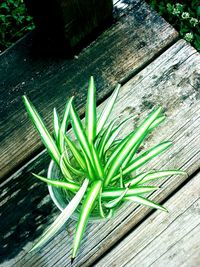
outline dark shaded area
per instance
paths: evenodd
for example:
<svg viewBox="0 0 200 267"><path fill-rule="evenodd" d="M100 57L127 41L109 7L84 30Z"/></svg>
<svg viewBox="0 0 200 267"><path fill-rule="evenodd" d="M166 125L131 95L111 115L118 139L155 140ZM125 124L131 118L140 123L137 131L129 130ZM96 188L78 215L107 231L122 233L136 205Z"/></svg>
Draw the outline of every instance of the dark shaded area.
<svg viewBox="0 0 200 267"><path fill-rule="evenodd" d="M0 263L14 257L21 251L25 244L34 240L40 236L46 228L52 221L54 212L58 213L58 210L53 203L50 197L46 197L48 194L47 186L32 176L30 172L30 166L34 172L46 175L46 169L44 170L42 166L37 162L32 163L27 167L20 171L20 175L15 175L4 184L1 188L1 197L0 201L1 205L0 214ZM47 155L43 155L44 162L45 166L48 166L49 158ZM6 202L4 203L5 198Z"/></svg>
<svg viewBox="0 0 200 267"><path fill-rule="evenodd" d="M36 28L33 38L33 51L35 55L44 56L48 56L71 57L85 46L95 39L102 33L102 31L112 23L112 0L95 1L93 0L82 1L80 0L76 1L72 0L69 1L63 0L58 1L54 0L25 0L26 5L31 16L33 17Z"/></svg>
<svg viewBox="0 0 200 267"><path fill-rule="evenodd" d="M28 0L24 0L29 14L33 17L34 23L36 27L35 31L33 35L33 50L35 54L39 54L40 56L45 54L56 53L61 55L62 54L61 50L64 51L64 24L62 20L61 13L59 7L54 0L41 0L43 1L38 0L32 1Z"/></svg>

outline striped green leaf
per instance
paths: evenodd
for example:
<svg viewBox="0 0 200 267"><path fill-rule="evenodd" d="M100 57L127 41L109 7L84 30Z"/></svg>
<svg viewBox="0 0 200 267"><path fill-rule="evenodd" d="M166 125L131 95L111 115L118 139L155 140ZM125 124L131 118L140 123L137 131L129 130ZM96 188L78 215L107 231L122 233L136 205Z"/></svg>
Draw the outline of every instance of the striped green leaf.
<svg viewBox="0 0 200 267"><path fill-rule="evenodd" d="M102 196L102 188L99 194L99 213L101 217L101 218L108 219L112 218L114 214L115 209L114 208L110 209L109 210L107 213L105 213L103 208L101 194Z"/></svg>
<svg viewBox="0 0 200 267"><path fill-rule="evenodd" d="M59 163L60 169L65 179L70 182L73 182L73 179L71 174L69 170L66 165L66 162L64 160L64 153L61 154L63 155L61 155Z"/></svg>
<svg viewBox="0 0 200 267"><path fill-rule="evenodd" d="M126 188L129 184L130 186L130 187L140 183L144 178L146 176L150 173L152 172L150 171L142 173L141 173L132 178L127 180L125 184Z"/></svg>
<svg viewBox="0 0 200 267"><path fill-rule="evenodd" d="M130 162L129 166L128 166L124 169L123 170L123 175L126 175L137 169L143 165L147 162L152 159L166 150L173 145L171 141L166 141L152 148L145 152L141 155L132 161ZM113 181L119 178L121 176L118 174L112 179Z"/></svg>
<svg viewBox="0 0 200 267"><path fill-rule="evenodd" d="M141 186L139 187L129 188L129 189L126 194L126 196L138 195L143 194L154 191L159 189L159 187L153 186ZM115 197L120 197L121 195L124 191L124 189L120 188L108 188L110 189L105 188L102 193L102 198L103 200L108 199L117 198Z"/></svg>
<svg viewBox="0 0 200 267"><path fill-rule="evenodd" d="M105 170L109 170L107 169L111 166L110 165L114 160L119 153L122 149L124 146L132 136L133 136L134 132L131 132L131 133L124 138L125 139L120 140L112 152L112 153L107 162L106 161Z"/></svg>
<svg viewBox="0 0 200 267"><path fill-rule="evenodd" d="M103 110L97 123L97 135L100 132L107 121L112 110L117 98L119 91L119 90L121 86L119 83L109 99L108 102Z"/></svg>
<svg viewBox="0 0 200 267"><path fill-rule="evenodd" d="M92 180L94 180L96 176L95 173L94 169L90 161L89 160L88 156L86 155L84 151L82 151L83 153L86 164L86 173L88 174L88 178Z"/></svg>
<svg viewBox="0 0 200 267"><path fill-rule="evenodd" d="M175 175L187 175L186 172L178 170L165 170L161 171L157 171L146 174L143 179L139 182L139 184L143 184L150 181L161 178L168 176Z"/></svg>
<svg viewBox="0 0 200 267"><path fill-rule="evenodd" d="M71 191L72 192L77 192L80 188L80 186L78 184L59 180L58 179L46 178L36 174L32 173L33 175L34 176L44 182L45 182L50 185L57 187L61 187Z"/></svg>
<svg viewBox="0 0 200 267"><path fill-rule="evenodd" d="M111 132L113 128L115 123L116 123L116 119L112 120L107 128L104 133L98 146L99 157L101 158L104 151L105 146L108 140L111 135Z"/></svg>
<svg viewBox="0 0 200 267"><path fill-rule="evenodd" d="M152 123L137 143L131 150L131 151L127 156L123 162L122 165L124 167L128 164L133 157L136 152L141 144L142 142L149 133L162 122L165 118L165 116L161 116L153 121ZM119 153L123 147L128 141L129 140L134 136L135 132L136 131L132 132L128 135L122 140L118 144L114 150L113 149L111 157L108 160L105 167L105 170L107 170L111 163Z"/></svg>
<svg viewBox="0 0 200 267"><path fill-rule="evenodd" d="M32 248L29 252L30 252L42 246L50 240L63 226L73 213L76 209L81 201L87 189L89 181L88 179L85 179L82 186L67 206L57 218L54 222L44 233L39 240Z"/></svg>
<svg viewBox="0 0 200 267"><path fill-rule="evenodd" d="M152 172L154 172L154 170L151 171L151 170L147 172L143 172L127 180L126 181L125 186L128 187L126 186L130 185L130 187L139 184L140 180L141 182L143 178L148 174Z"/></svg>
<svg viewBox="0 0 200 267"><path fill-rule="evenodd" d="M53 119L54 131L54 135L57 142L58 142L59 131L60 127L60 121L56 108L54 108L53 113Z"/></svg>
<svg viewBox="0 0 200 267"><path fill-rule="evenodd" d="M93 76L91 76L89 83L88 94L87 98L85 123L86 125L86 132L88 139L89 143L92 144L94 139L95 139L96 135L97 120L96 115L96 90Z"/></svg>
<svg viewBox="0 0 200 267"><path fill-rule="evenodd" d="M136 153L140 145L140 142L138 142L137 144L136 142L136 146L135 144L132 149L127 156L121 166L123 169L127 167L128 163L132 160Z"/></svg>
<svg viewBox="0 0 200 267"><path fill-rule="evenodd" d="M67 135L64 136L64 137L67 144L71 151L73 155L80 167L84 170L86 170L86 164L84 160L83 156L76 146L74 142L73 143Z"/></svg>
<svg viewBox="0 0 200 267"><path fill-rule="evenodd" d="M59 166L60 153L54 141L49 132L45 126L40 116L31 102L25 95L21 98L23 98L23 101L31 120L35 126L43 142L49 153L54 160Z"/></svg>
<svg viewBox="0 0 200 267"><path fill-rule="evenodd" d="M91 144L91 147L94 160L95 164L97 177L95 178L98 178L103 179L104 175L104 170L100 159L99 154L93 144Z"/></svg>
<svg viewBox="0 0 200 267"><path fill-rule="evenodd" d="M154 121L149 127L148 131L150 132L161 124L166 118L167 117L163 115L161 116Z"/></svg>
<svg viewBox="0 0 200 267"><path fill-rule="evenodd" d="M94 168L94 161L92 153L90 147L87 137L83 128L83 126L79 117L76 110L75 109L73 104L72 104L70 109L71 121L72 126L75 134L83 151L84 151L88 158L91 162Z"/></svg>
<svg viewBox="0 0 200 267"><path fill-rule="evenodd" d="M105 182L105 186L107 186L112 178L119 169L121 165L134 146L135 146L138 141L143 140L145 134L149 127L152 123L160 114L162 110L161 106L151 113L143 123L138 127L134 133L134 135L127 141L111 164L110 168L107 175Z"/></svg>
<svg viewBox="0 0 200 267"><path fill-rule="evenodd" d="M105 207L110 209L116 207L122 200L127 193L129 189L130 188L125 188L119 197L115 198L115 199L108 202L105 202L104 205Z"/></svg>
<svg viewBox="0 0 200 267"><path fill-rule="evenodd" d="M105 144L103 152L105 153L111 146L112 145L113 145L115 140L122 129L126 123L130 121L131 118L132 120L133 116L132 116L128 118L127 118L124 120L114 129L113 130Z"/></svg>
<svg viewBox="0 0 200 267"><path fill-rule="evenodd" d="M168 212L167 209L159 204L152 201L146 198L139 196L125 196L123 200L126 201L131 201L136 203L139 204L152 208L167 212Z"/></svg>
<svg viewBox="0 0 200 267"><path fill-rule="evenodd" d="M120 168L120 188L124 188L124 182L122 171L122 168ZM125 187L127 187L129 186L129 184L126 186Z"/></svg>
<svg viewBox="0 0 200 267"><path fill-rule="evenodd" d="M69 119L69 114L71 105L74 97L71 97L67 102L65 107L63 119L60 127L59 134L59 139L58 141L59 145L60 153L63 153L64 149L65 151L64 142L64 136L65 136L68 125Z"/></svg>
<svg viewBox="0 0 200 267"><path fill-rule="evenodd" d="M126 158L122 165L122 166L124 169L133 158L135 154L139 148L142 142L149 133L153 130L160 124L165 120L165 116L162 116L160 117L153 122L149 127L146 133L143 137L144 138L140 140L132 149L132 150Z"/></svg>
<svg viewBox="0 0 200 267"><path fill-rule="evenodd" d="M85 173L81 170L79 170L72 166L72 164L70 162L69 156L67 150L65 150L62 154L61 156L64 162L67 167L74 175L79 176L83 176L84 174Z"/></svg>
<svg viewBox="0 0 200 267"><path fill-rule="evenodd" d="M79 218L77 225L74 239L72 255L72 258L73 260L76 256L83 234L87 224L88 219L93 207L94 203L96 200L99 194L102 187L102 183L99 179L98 181L94 181L90 189L87 193L82 205Z"/></svg>

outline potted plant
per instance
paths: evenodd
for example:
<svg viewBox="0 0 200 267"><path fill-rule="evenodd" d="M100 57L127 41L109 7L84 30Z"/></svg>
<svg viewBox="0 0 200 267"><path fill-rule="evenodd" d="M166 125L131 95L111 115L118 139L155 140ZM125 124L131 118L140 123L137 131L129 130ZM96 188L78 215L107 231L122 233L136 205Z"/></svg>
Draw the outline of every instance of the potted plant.
<svg viewBox="0 0 200 267"><path fill-rule="evenodd" d="M23 95L23 100L28 113L52 159L49 167L48 178L33 174L35 177L47 183L49 187L51 197L62 212L55 221L44 233L31 250L35 250L43 245L61 228L72 215L76 212L77 224L74 240L72 256L72 262L76 255L89 218L106 220L112 217L116 210L126 201L130 201L164 211L168 211L164 207L154 202L143 196L145 193L156 191L158 187L145 185L150 181L172 175L184 175L186 172L179 170L150 170L142 172L138 169L147 162L172 146L172 141L165 141L138 155L137 152L144 140L150 132L164 121L165 117L162 112L162 108L158 107L151 112L144 121L139 124L135 130L122 139L116 139L119 133L126 123L130 122L131 117L126 119L118 123L116 119L108 121L110 115L117 98L120 88L118 84L97 120L96 95L96 90L93 77L91 77L89 83L85 119L84 124L80 119L73 103L73 96L67 102L62 120L61 121L55 108L54 109L54 139L45 126L40 116L33 105L27 97ZM70 122L74 135L72 138L66 131Z"/></svg>

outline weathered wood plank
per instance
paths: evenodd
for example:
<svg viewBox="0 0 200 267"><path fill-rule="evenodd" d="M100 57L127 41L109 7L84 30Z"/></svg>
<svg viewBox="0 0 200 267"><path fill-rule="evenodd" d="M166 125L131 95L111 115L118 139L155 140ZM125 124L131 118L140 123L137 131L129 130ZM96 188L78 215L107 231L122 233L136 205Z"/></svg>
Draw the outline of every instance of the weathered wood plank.
<svg viewBox="0 0 200 267"><path fill-rule="evenodd" d="M139 227L135 229L117 246L101 260L95 265L96 267L113 266L120 267L125 266L129 267L136 266L146 267L144 266L189 266L200 266L200 184L200 173L199 173L171 198L164 205L169 209L169 214L156 212L143 222Z"/></svg>
<svg viewBox="0 0 200 267"><path fill-rule="evenodd" d="M125 134L133 128L139 117L144 117L152 106L160 104L165 107L168 118L166 123L152 134L143 147L152 146L165 139L169 139L175 142L175 146L156 160L150 162L146 167L150 169L154 168L163 169L181 168L188 171L189 175L193 174L200 166L200 149L198 145L200 129L199 64L200 55L191 47L183 41L179 41L122 87L117 104L114 111L113 117L125 117L132 114L137 116L121 134ZM57 214L48 196L43 199L47 192L45 187L31 176L31 171L45 175L49 157L43 153L37 158L22 168L3 183L1 189L3 196L2 213L0 218L2 235L2 245L4 253L2 260L7 259L4 266L68 266L69 263L75 223L71 222L67 225L68 235L64 230L50 243L39 252L31 254L26 254L32 243ZM75 266L89 266L145 217L151 210L131 204L122 208L117 217L108 222L88 226ZM165 186L162 190L153 194L152 198L159 202L163 200L185 181L186 177L174 177L156 183ZM20 201L19 208L15 210L16 202ZM26 239L23 238L26 233Z"/></svg>
<svg viewBox="0 0 200 267"><path fill-rule="evenodd" d="M78 108L81 114L83 114L88 80L90 75L94 75L96 81L98 85L98 101L104 99L113 89L117 82L123 82L144 66L177 38L177 34L173 28L154 12L150 11L147 5L139 0L135 1L127 1L128 4L120 5L120 1L117 2L118 6L117 12L116 22L95 41L88 47L79 53L78 57L73 59L50 59L38 57L35 55L31 54L31 49L32 35L27 36L3 54L0 58L0 86L1 90L0 103L1 130L0 134L1 146L1 172L0 177L11 174L26 162L38 153L43 148L36 132L27 117L21 98L22 94L27 94L41 113L48 127L51 124L53 107L56 106L60 112L65 104L67 97L74 95L76 96Z"/></svg>

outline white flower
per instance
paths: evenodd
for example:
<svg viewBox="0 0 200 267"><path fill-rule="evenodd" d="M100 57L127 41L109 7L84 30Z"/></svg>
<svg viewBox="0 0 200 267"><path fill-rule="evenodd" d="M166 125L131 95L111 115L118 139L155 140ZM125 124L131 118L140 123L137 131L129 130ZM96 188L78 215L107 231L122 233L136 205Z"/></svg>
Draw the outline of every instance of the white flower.
<svg viewBox="0 0 200 267"><path fill-rule="evenodd" d="M192 41L194 36L193 37L193 33L186 33L184 39L189 42L191 42Z"/></svg>
<svg viewBox="0 0 200 267"><path fill-rule="evenodd" d="M198 23L198 20L197 19L192 17L190 20L191 25L195 27Z"/></svg>
<svg viewBox="0 0 200 267"><path fill-rule="evenodd" d="M190 18L190 14L187 12L183 12L182 14L182 18L185 19L186 19Z"/></svg>

